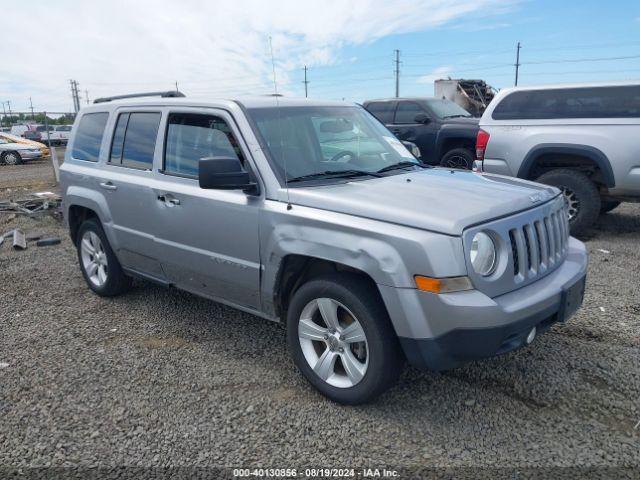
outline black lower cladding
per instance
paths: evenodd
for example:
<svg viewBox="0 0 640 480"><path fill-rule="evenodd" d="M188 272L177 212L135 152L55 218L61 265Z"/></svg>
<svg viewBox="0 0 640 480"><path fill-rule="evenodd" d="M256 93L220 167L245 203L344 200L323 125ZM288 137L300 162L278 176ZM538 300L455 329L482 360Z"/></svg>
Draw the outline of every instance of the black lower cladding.
<svg viewBox="0 0 640 480"><path fill-rule="evenodd" d="M566 320L564 303L567 294L563 294L561 302L534 315L512 323L497 327L470 329L456 329L438 337L427 339L415 339L403 337L399 338L403 349L409 363L417 368L435 370L447 370L458 366L466 362L502 354L512 351L525 345L527 336L535 325L538 335L544 332L554 323ZM573 285L580 285L584 293L584 277ZM572 314L577 309L577 305L571 305Z"/></svg>

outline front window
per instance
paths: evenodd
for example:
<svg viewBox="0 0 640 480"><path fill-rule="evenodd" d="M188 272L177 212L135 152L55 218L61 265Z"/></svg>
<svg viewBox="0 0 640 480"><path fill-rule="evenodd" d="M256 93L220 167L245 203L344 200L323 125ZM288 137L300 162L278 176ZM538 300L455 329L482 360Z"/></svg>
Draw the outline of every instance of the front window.
<svg viewBox="0 0 640 480"><path fill-rule="evenodd" d="M442 119L462 117L468 118L472 117L472 115L456 103L446 99L428 99L426 101L429 108L433 111L435 115Z"/></svg>
<svg viewBox="0 0 640 480"><path fill-rule="evenodd" d="M340 106L314 107L273 107L248 109L249 116L257 126L258 133L265 145L273 167L280 178L290 181L309 176L345 172L360 173L365 179L368 173L377 176L380 170L393 165L410 162L409 167L413 164L418 165L418 161L389 131L360 107Z"/></svg>

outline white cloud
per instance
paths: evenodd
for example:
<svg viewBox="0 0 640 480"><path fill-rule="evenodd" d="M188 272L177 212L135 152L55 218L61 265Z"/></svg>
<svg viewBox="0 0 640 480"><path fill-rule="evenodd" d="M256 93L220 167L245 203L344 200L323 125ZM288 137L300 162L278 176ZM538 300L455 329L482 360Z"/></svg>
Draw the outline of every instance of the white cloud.
<svg viewBox="0 0 640 480"><path fill-rule="evenodd" d="M305 64L313 66L334 64L344 46L367 44L385 36L434 28L464 18L472 13L477 16L493 14L518 0L339 0L310 1L290 0L273 1L245 0L209 2L194 0L172 1L164 0L34 1L3 8L2 71L0 95L12 99L13 108L24 110L31 95L36 108L69 110L71 106L69 78L78 80L81 90L88 89L92 98L104 95L156 89L169 89L178 81L181 90L195 97L271 92L272 79L268 40L271 34L281 91L291 90L290 73Z"/></svg>
<svg viewBox="0 0 640 480"><path fill-rule="evenodd" d="M448 77L452 73L453 69L451 66L441 66L436 68L429 73L425 75L418 78L416 82L422 84L427 84L432 83L436 80Z"/></svg>

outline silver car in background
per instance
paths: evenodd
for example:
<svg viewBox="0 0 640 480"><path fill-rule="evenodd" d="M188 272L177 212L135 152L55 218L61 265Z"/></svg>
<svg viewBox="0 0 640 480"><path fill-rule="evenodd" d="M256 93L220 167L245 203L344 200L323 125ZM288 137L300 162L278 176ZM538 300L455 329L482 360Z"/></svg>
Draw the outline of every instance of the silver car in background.
<svg viewBox="0 0 640 480"><path fill-rule="evenodd" d="M391 386L400 374L405 360L418 367L445 370L475 359L501 354L527 345L554 323L566 321L583 302L587 259L584 244L569 236L566 206L560 190L527 181L421 165L385 127L357 104L267 97L204 101L177 98L174 91L152 100L107 98L79 112L61 171L64 215L77 248L80 267L88 286L99 295L110 296L126 292L135 276L169 287L176 287L286 325L288 346L295 364L314 387L336 402L355 404L372 399Z"/></svg>
<svg viewBox="0 0 640 480"><path fill-rule="evenodd" d="M594 223L599 214L609 212L624 201L640 201L640 112L640 83L636 82L577 84L509 88L501 90L491 103L481 118L476 148L478 160L476 164L481 171L524 178L555 186L563 191L569 210L571 233L581 234Z"/></svg>

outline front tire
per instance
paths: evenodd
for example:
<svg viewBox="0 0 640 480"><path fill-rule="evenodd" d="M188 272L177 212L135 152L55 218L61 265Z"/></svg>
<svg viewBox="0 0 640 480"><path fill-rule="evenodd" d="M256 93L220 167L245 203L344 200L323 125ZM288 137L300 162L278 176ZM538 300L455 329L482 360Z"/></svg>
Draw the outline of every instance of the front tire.
<svg viewBox="0 0 640 480"><path fill-rule="evenodd" d="M0 158L4 164L9 165L18 165L22 163L22 158L19 154L18 152L12 151L7 151L9 152L4 152Z"/></svg>
<svg viewBox="0 0 640 480"><path fill-rule="evenodd" d="M91 218L83 222L78 230L76 244L80 267L84 278L88 286L98 295L107 297L116 296L128 290L131 285L131 278L125 275L119 262L109 244L106 236L101 225L97 219Z"/></svg>
<svg viewBox="0 0 640 480"><path fill-rule="evenodd" d="M298 289L291 300L287 316L287 342L295 364L310 383L325 396L339 403L353 405L370 401L392 386L396 381L402 370L404 359L384 305L378 295L372 292L372 285L360 276L352 274L336 273L313 279Z"/></svg>
<svg viewBox="0 0 640 480"><path fill-rule="evenodd" d="M570 230L572 235L581 235L596 221L600 213L601 205L601 201L598 189L594 183L583 173L577 170L561 169L548 171L535 180L541 183L554 186L561 189L564 195L569 208L569 220Z"/></svg>
<svg viewBox="0 0 640 480"><path fill-rule="evenodd" d="M473 153L469 150L465 148L457 148L450 150L441 158L440 165L444 167L471 170L475 159Z"/></svg>

